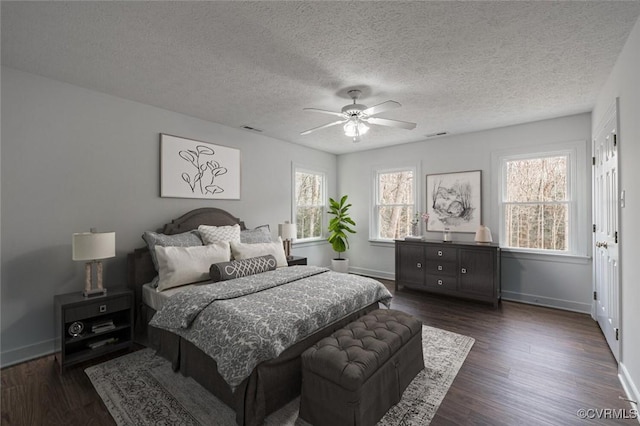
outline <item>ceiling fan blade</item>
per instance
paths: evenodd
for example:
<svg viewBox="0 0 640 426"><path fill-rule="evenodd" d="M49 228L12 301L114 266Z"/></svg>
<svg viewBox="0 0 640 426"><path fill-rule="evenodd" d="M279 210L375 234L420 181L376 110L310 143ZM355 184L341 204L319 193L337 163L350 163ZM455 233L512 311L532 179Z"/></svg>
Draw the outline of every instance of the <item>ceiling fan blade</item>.
<svg viewBox="0 0 640 426"><path fill-rule="evenodd" d="M401 104L397 102L389 100L380 104L370 107L361 112L366 115L371 116L396 108L401 107Z"/></svg>
<svg viewBox="0 0 640 426"><path fill-rule="evenodd" d="M345 123L347 120L345 119L333 122L317 127L304 131L299 134L303 135L306 135L317 130L318 130Z"/></svg>
<svg viewBox="0 0 640 426"><path fill-rule="evenodd" d="M333 115L345 118L344 114L340 112L337 112L319 109L313 108L303 108L304 111L318 112L321 113Z"/></svg>
<svg viewBox="0 0 640 426"><path fill-rule="evenodd" d="M408 130L412 130L416 127L416 123L407 122L403 121L389 119L373 117L369 117L367 120L368 123L379 125L394 127L403 128Z"/></svg>

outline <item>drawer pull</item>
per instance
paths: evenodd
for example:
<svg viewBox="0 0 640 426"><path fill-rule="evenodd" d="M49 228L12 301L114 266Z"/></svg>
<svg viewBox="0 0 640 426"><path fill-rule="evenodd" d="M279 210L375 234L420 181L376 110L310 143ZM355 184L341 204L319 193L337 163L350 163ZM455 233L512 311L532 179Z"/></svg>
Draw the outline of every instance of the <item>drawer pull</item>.
<svg viewBox="0 0 640 426"><path fill-rule="evenodd" d="M437 281L438 285L443 285L443 281L440 279Z"/></svg>
<svg viewBox="0 0 640 426"><path fill-rule="evenodd" d="M441 257L443 254L441 250L438 250L437 255Z"/></svg>
<svg viewBox="0 0 640 426"><path fill-rule="evenodd" d="M422 268L422 265L419 261L416 265L417 268L420 269Z"/></svg>
<svg viewBox="0 0 640 426"><path fill-rule="evenodd" d="M437 271L442 271L443 269L442 265L438 265L437 269L439 270Z"/></svg>
<svg viewBox="0 0 640 426"><path fill-rule="evenodd" d="M466 268L462 268L461 271L462 274L466 274L467 273L467 269Z"/></svg>
<svg viewBox="0 0 640 426"><path fill-rule="evenodd" d="M99 307L99 311L100 313L104 313L107 312L107 305L100 305Z"/></svg>

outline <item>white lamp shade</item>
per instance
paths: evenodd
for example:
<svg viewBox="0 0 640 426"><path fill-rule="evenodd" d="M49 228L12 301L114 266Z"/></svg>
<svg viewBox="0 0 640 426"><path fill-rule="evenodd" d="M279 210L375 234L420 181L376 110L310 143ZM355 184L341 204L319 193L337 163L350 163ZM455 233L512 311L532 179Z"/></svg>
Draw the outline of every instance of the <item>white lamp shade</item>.
<svg viewBox="0 0 640 426"><path fill-rule="evenodd" d="M278 226L279 232L279 236L284 240L292 240L296 238L297 234L297 232L296 225L288 222L283 223L285 224L279 224Z"/></svg>
<svg viewBox="0 0 640 426"><path fill-rule="evenodd" d="M346 136L351 137L356 137L364 134L368 132L369 128L366 124L360 121L349 120L343 127Z"/></svg>
<svg viewBox="0 0 640 426"><path fill-rule="evenodd" d="M95 233L89 232L83 233L74 233L72 239L72 260L76 261L106 259L105 258L115 257L115 232L97 232Z"/></svg>
<svg viewBox="0 0 640 426"><path fill-rule="evenodd" d="M490 229L486 226L482 225L480 225L476 232L474 241L478 242L487 243L492 242L492 237Z"/></svg>

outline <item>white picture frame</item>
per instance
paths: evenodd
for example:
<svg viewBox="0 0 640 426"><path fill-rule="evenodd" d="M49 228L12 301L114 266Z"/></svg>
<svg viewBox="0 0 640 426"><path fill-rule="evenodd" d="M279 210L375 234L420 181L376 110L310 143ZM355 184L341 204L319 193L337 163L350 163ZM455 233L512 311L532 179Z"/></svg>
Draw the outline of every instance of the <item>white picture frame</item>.
<svg viewBox="0 0 640 426"><path fill-rule="evenodd" d="M481 170L426 175L426 201L429 218L427 222L427 231L443 231L446 227L452 232L475 232L481 223Z"/></svg>
<svg viewBox="0 0 640 426"><path fill-rule="evenodd" d="M227 200L239 200L241 187L240 150L238 149L206 142L165 134L160 134L160 197L187 198Z"/></svg>

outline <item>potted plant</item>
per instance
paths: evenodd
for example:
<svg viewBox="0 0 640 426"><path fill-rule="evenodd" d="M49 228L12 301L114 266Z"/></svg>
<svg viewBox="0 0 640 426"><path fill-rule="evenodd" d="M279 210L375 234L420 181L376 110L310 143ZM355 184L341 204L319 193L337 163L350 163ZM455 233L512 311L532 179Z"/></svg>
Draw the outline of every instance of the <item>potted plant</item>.
<svg viewBox="0 0 640 426"><path fill-rule="evenodd" d="M352 205L347 203L347 194L338 201L329 197L329 208L328 213L334 216L330 221L328 226L329 234L328 241L332 246L333 250L338 253L338 257L332 260L332 268L334 271L347 273L349 265L348 260L340 256L349 247L348 242L348 233L356 233L350 226L356 226L355 222L348 216L348 210Z"/></svg>

